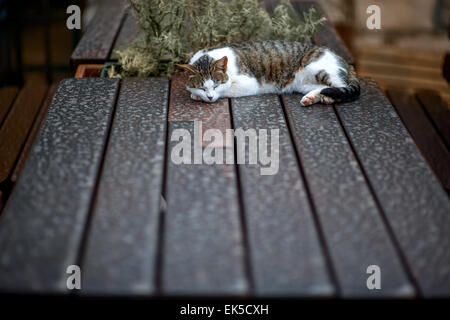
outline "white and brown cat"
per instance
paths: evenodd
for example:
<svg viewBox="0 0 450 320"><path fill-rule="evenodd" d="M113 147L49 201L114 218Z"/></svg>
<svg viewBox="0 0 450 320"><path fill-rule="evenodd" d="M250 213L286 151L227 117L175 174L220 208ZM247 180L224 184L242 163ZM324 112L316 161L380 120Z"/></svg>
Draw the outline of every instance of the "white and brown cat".
<svg viewBox="0 0 450 320"><path fill-rule="evenodd" d="M297 92L304 94L300 104L305 106L320 102L327 104L352 101L358 98L360 91L359 81L352 66L334 52L328 48L299 42L269 40L267 41L259 41L235 43L212 49L201 50L194 54L189 63L180 66L188 72L186 87L191 94L192 99L208 102L214 102L221 98L231 98L269 93L281 94Z"/></svg>

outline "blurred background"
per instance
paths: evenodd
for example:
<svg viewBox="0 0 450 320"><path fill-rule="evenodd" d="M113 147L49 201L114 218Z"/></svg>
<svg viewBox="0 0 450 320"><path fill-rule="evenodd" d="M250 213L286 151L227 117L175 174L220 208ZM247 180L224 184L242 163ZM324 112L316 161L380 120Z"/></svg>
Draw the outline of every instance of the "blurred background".
<svg viewBox="0 0 450 320"><path fill-rule="evenodd" d="M403 86L409 88L431 88L439 91L443 100L450 101L448 85L443 76L443 66L446 53L450 51L449 38L450 0L398 0L394 1L356 0L318 0L329 18L355 57L357 70L360 74L374 77L383 88L390 85ZM36 78L51 83L72 75L69 66L69 59L72 52L98 6L99 0L35 0L29 1L19 0L0 0L0 24L1 53L0 84L21 85L25 79ZM72 4L80 5L82 12L82 31L71 31L66 28L66 8ZM366 11L368 6L375 4L381 8L381 30L369 30L366 26L366 20L369 15ZM7 10L6 5L8 1L13 5Z"/></svg>

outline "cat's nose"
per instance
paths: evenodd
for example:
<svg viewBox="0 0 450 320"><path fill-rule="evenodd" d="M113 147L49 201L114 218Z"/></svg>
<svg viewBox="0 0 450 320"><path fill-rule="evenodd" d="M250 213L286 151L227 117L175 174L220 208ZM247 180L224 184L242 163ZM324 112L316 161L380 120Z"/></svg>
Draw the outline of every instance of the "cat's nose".
<svg viewBox="0 0 450 320"><path fill-rule="evenodd" d="M207 96L207 97L211 102L213 100L213 96Z"/></svg>

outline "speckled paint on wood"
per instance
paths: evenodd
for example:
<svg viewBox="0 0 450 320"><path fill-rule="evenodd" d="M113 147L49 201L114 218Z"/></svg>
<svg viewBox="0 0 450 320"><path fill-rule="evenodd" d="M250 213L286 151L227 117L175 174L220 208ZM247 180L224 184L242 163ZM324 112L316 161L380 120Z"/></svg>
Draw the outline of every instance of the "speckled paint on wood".
<svg viewBox="0 0 450 320"><path fill-rule="evenodd" d="M122 0L110 0L108 1L103 1L101 5L99 6L95 15L92 19L85 32L71 56L71 66L73 70L76 70L77 66L82 63L104 62L108 60L118 32L125 14L126 1Z"/></svg>
<svg viewBox="0 0 450 320"><path fill-rule="evenodd" d="M414 278L417 282L423 295L428 296L449 296L450 289L450 200L420 153L392 106L374 81L363 77L360 98L353 102L336 106L338 113L375 192L384 212L405 256Z"/></svg>
<svg viewBox="0 0 450 320"><path fill-rule="evenodd" d="M57 91L22 172L2 214L0 226L0 290L5 292L68 293L66 285L66 269L69 265L77 264L78 251L82 237L102 156L109 124L119 82L115 79L68 79L63 81Z"/></svg>
<svg viewBox="0 0 450 320"><path fill-rule="evenodd" d="M170 141L173 132L178 129L186 130L194 137L194 120L203 120L203 128L213 128L223 130L230 127L228 100L222 100L215 104L200 103L190 100L189 94L185 89L181 78L175 76L172 80L169 113L169 145L167 162L166 193L167 207L164 217L162 274L161 285L162 294L180 296L188 295L241 296L248 292L249 284L246 271L244 242L240 217L236 171L234 165L220 164L184 164L176 165L171 159L171 153L177 141Z"/></svg>
<svg viewBox="0 0 450 320"><path fill-rule="evenodd" d="M100 181L83 261L83 294L148 295L155 294L155 280L157 247L159 238L159 228L160 200L162 191L168 100L168 78L151 78L147 79L125 78L122 83Z"/></svg>
<svg viewBox="0 0 450 320"><path fill-rule="evenodd" d="M413 296L414 291L389 236L367 183L335 114L332 107L319 104L304 108L300 103L301 95L284 95L283 101L296 146L303 166L310 191L331 257L331 262L335 270L341 295L346 297L397 296ZM382 290L368 290L366 283L368 276L366 269L373 264L378 265L382 271Z"/></svg>
<svg viewBox="0 0 450 320"><path fill-rule="evenodd" d="M183 75L174 75L171 81L169 117L169 122L192 121L197 120L202 122L203 133L209 129L217 129L221 131L224 138L226 130L231 128L229 105L228 99L221 99L214 103L208 103L199 101L195 101L190 98L190 94L185 87L185 80ZM232 144L224 140L223 147L230 147ZM207 146L209 142L202 141L202 146ZM214 144L218 146L220 144Z"/></svg>
<svg viewBox="0 0 450 320"><path fill-rule="evenodd" d="M274 95L257 96L232 99L233 127L245 129L279 129L279 135L279 157L279 171L273 175L260 175L261 164L243 164L238 166L242 190L242 195L249 239L250 264L255 288L255 294L259 296L332 296L336 291L331 280L323 251L321 247L313 216L286 123L278 96Z"/></svg>

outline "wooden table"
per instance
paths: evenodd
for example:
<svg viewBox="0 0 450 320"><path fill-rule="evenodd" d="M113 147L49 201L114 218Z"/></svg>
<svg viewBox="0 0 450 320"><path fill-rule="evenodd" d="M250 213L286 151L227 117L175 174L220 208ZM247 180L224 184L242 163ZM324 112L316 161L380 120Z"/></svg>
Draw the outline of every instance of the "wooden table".
<svg viewBox="0 0 450 320"><path fill-rule="evenodd" d="M68 265L80 265L82 272L82 289L75 293L82 296L108 295L161 297L200 296L321 297L383 297L450 296L450 200L418 150L390 103L372 79L363 78L361 98L353 103L300 107L300 95L268 95L221 100L211 105L190 100L181 78L177 76L170 80L165 78L133 79L66 79L59 87L22 172L0 219L0 292L71 294L66 285ZM174 130L185 129L194 136L194 120L202 121L203 129L278 129L280 166L276 175L260 175L261 164L175 164L170 157L178 141L172 141ZM381 290L367 289L367 267L377 264L381 271Z"/></svg>

